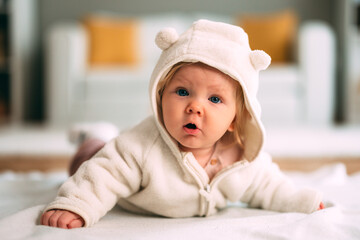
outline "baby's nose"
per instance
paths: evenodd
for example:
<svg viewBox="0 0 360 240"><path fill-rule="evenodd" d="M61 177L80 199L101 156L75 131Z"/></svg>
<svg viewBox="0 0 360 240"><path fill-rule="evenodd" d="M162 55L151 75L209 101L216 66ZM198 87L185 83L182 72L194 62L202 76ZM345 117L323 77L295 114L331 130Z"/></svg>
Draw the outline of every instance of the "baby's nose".
<svg viewBox="0 0 360 240"><path fill-rule="evenodd" d="M193 102L194 103L190 103L186 109L186 112L190 114L196 114L200 116L204 115L203 114L203 109L201 105L199 103Z"/></svg>

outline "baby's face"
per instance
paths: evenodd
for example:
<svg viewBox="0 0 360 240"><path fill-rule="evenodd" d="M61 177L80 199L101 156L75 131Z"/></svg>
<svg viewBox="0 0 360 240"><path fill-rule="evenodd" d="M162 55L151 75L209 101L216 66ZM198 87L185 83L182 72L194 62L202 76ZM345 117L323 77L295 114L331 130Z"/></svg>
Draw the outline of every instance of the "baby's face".
<svg viewBox="0 0 360 240"><path fill-rule="evenodd" d="M236 82L224 74L217 70L198 63L184 66L177 71L163 92L162 101L162 108L164 125L169 133L179 144L182 151L192 151L196 149L203 149L212 147L228 130L232 132L236 109Z"/></svg>

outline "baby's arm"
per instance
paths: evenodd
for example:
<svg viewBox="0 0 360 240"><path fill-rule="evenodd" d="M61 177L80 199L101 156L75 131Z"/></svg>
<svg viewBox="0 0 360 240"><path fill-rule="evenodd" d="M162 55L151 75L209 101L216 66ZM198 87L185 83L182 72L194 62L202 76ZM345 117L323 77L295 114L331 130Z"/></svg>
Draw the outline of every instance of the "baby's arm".
<svg viewBox="0 0 360 240"><path fill-rule="evenodd" d="M103 149L98 152L95 157L90 160L83 163L73 176L63 183L58 192L56 199L49 204L44 210L45 211L56 209L62 209L72 211L80 216L84 221L84 227L90 226L97 222L102 217L117 203L118 199L127 197L138 191L140 187L142 177L140 168L134 155L131 153L135 152L125 148L122 141L113 140L105 145ZM50 219L54 222L58 221L59 213L53 212L54 217L49 213L45 215L46 219ZM65 222L70 222L68 215L64 215ZM60 225L58 223L51 225L48 221L47 225L53 226Z"/></svg>
<svg viewBox="0 0 360 240"><path fill-rule="evenodd" d="M52 210L45 212L42 216L41 220L41 224L44 225L53 227L57 227L67 229L78 228L84 226L84 221L79 215L69 211L65 210Z"/></svg>
<svg viewBox="0 0 360 240"><path fill-rule="evenodd" d="M324 208L322 201L322 195L321 193L309 188L298 188L280 171L277 165L272 163L271 158L268 154L263 153L254 161L250 167L252 173L249 179L251 182L242 199L240 200L249 204L249 206L257 208L258 207L269 210L284 212L297 212L310 213Z"/></svg>

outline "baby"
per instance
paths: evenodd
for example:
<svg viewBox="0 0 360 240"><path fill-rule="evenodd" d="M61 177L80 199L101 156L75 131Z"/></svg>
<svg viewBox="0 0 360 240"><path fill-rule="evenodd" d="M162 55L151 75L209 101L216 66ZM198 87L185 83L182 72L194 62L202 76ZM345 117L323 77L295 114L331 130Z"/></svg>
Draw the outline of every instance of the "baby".
<svg viewBox="0 0 360 240"><path fill-rule="evenodd" d="M192 24L189 30L179 36L173 28L166 28L159 32L156 38L156 43L163 51L151 77L150 88L150 97L153 114L135 127L122 133L108 143L89 160L75 167L76 173L63 184L59 190L57 198L45 208L41 221L43 225L65 228L88 227L94 224L117 204L126 210L138 213L175 217L209 216L226 207L227 201L247 203L249 207L285 212L291 211L309 213L322 208L321 194L310 189L296 189L271 161L271 157L262 151L264 136L263 126L260 120L260 107L256 97L258 85L259 71L267 68L271 60L265 52L258 50L252 51L249 46L247 34L239 27L223 23L200 20Z"/></svg>

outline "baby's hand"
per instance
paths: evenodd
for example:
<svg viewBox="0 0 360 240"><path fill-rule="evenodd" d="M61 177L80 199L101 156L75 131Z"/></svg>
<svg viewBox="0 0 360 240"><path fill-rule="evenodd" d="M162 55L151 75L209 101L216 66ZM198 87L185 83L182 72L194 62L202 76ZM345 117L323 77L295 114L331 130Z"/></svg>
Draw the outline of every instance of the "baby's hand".
<svg viewBox="0 0 360 240"><path fill-rule="evenodd" d="M83 226L84 225L84 221L79 215L69 211L65 210L52 210L45 212L42 216L41 220L41 224L44 225L53 227L57 227L67 229L78 228Z"/></svg>
<svg viewBox="0 0 360 240"><path fill-rule="evenodd" d="M325 208L323 202L321 202L319 206L318 210L321 210Z"/></svg>

